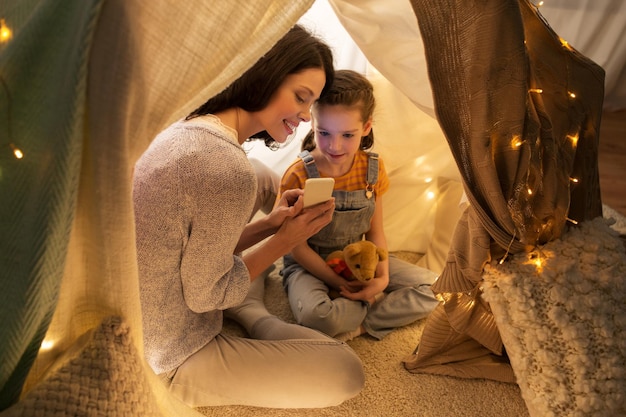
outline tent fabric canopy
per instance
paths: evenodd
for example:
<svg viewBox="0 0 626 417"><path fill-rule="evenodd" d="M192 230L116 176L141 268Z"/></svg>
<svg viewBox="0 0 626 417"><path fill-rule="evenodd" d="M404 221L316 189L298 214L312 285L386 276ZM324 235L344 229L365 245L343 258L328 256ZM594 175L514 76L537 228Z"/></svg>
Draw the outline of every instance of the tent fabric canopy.
<svg viewBox="0 0 626 417"><path fill-rule="evenodd" d="M0 120L2 132L11 131L11 144L24 149L25 159L18 161L0 155L0 191L2 195L2 232L1 331L0 410L14 403L29 371L25 392L45 378L47 369L83 335L111 314L124 317L139 356L143 353L130 181L134 163L160 130L221 90L259 58L312 5L313 0L273 0L216 2L156 0L147 8L141 0L73 1L60 8L53 0L16 1L3 18L14 23L15 37L0 52L0 69L4 90L0 90L0 110L12 117ZM560 236L567 216L581 221L599 214L600 204L597 177L597 131L602 103L603 70L581 55L560 45L527 0L492 0L487 2L439 1L396 1L400 11L413 6L424 46L414 29L403 39L389 40L395 48L409 42L406 66L373 55L367 43L386 38L379 32L365 36L357 29L388 18L389 2L335 0L330 2L340 19L372 63L415 104L437 116L460 172L471 204L458 226L445 272L436 286L446 300L433 315L416 356L407 363L416 370L424 366L421 355L443 355L441 344L433 344L440 329L458 336L448 353L471 344L474 357L465 354L466 364L488 357L493 359L494 379L510 379L512 374L498 356L502 346L487 309L477 296L476 286L483 264L491 258ZM197 415L168 395L146 366L147 380L164 415ZM412 71L424 71L424 48L432 89L411 79ZM53 349L37 351L47 331ZM484 374L485 366L473 366L465 376ZM412 14L402 14L404 25L416 25ZM579 99L571 101L562 93L574 89ZM576 188L569 186L572 174L583 180ZM523 146L509 148L515 134ZM575 149L566 138L574 135L579 139ZM72 52L53 56L49 50ZM541 86L543 94L528 92ZM46 38L50 44L32 40ZM527 185L535 192L529 198ZM357 20L365 12L367 21Z"/></svg>

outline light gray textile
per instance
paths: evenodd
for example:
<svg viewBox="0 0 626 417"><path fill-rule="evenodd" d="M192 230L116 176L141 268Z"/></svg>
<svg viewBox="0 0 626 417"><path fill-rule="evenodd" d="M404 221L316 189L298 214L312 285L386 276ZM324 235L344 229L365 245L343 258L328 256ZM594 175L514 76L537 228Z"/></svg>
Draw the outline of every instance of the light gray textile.
<svg viewBox="0 0 626 417"><path fill-rule="evenodd" d="M362 324L368 335L380 340L396 329L425 318L438 304L430 287L437 275L431 271L406 262L390 254L389 261L389 284L385 291L385 296L371 307L358 300L352 300L342 297L331 299L328 294L328 287L319 279L298 265L289 266L289 276L284 279L293 315L300 324L317 329L334 337L339 334L354 331Z"/></svg>

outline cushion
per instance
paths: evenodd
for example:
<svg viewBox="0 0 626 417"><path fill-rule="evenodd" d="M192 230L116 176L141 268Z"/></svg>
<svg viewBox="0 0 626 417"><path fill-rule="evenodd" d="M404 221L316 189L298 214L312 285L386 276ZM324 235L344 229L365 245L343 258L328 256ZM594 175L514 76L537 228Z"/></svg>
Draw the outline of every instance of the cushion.
<svg viewBox="0 0 626 417"><path fill-rule="evenodd" d="M3 412L3 416L138 416L161 416L152 393L137 351L131 341L128 327L117 315L105 319L98 328L89 332L82 337L72 351L77 353L62 364L40 383L27 393L21 401ZM78 347L84 338L86 343Z"/></svg>
<svg viewBox="0 0 626 417"><path fill-rule="evenodd" d="M626 257L624 247L616 231L608 227L612 221L600 217L569 229L561 238L529 253L509 256L509 261L499 265L487 265L484 274L483 296L490 304L524 399L531 416L582 415L626 415L626 302Z"/></svg>

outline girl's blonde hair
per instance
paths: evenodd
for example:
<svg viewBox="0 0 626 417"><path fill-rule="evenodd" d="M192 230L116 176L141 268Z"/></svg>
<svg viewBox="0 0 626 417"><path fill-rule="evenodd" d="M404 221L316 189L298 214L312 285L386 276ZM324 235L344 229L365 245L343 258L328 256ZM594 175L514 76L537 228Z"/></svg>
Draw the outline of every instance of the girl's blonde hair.
<svg viewBox="0 0 626 417"><path fill-rule="evenodd" d="M361 113L361 117L364 123L373 116L375 105L375 100L373 86L369 80L364 76L356 71L343 69L335 71L334 79L327 91L322 94L318 100L314 103L314 107L318 108L324 106L342 105L350 107L358 107ZM301 149L311 151L316 147L313 130L311 130L302 141ZM370 149L374 143L373 128L367 135L361 138L360 148L364 150Z"/></svg>

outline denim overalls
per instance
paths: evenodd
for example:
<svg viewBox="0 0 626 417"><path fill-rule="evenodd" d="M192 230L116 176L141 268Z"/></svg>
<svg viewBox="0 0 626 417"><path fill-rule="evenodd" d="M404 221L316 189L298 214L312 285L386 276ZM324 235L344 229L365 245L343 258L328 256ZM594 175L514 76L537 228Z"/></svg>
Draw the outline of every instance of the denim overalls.
<svg viewBox="0 0 626 417"><path fill-rule="evenodd" d="M403 261L392 256L389 257L389 285L385 291L386 297L371 308L365 303L341 297L331 300L328 295L328 287L320 280L301 267L289 254L284 259L283 280L294 316L299 324L318 329L331 336L354 330L362 324L370 335L380 339L397 327L409 324L427 315L438 303L430 289L430 285L437 276L434 272ZM363 189L355 191L334 190L335 210L332 221L315 235L308 239L308 245L323 258L335 250L343 249L346 245L361 240L370 227L375 208L375 197L372 190L378 179L378 154L368 152L368 167ZM298 155L304 162L308 177L313 178L320 176L314 160L307 150Z"/></svg>
<svg viewBox="0 0 626 417"><path fill-rule="evenodd" d="M372 190L378 179L378 154L369 153L368 170L364 184L367 184L365 189L354 191L334 190L333 195L335 199L335 210L332 221L308 240L309 245L324 258L333 251L343 249L346 245L361 240L363 236L370 228L370 222L375 210L375 199ZM307 150L298 155L303 160L309 178L318 178L320 175L313 158Z"/></svg>

